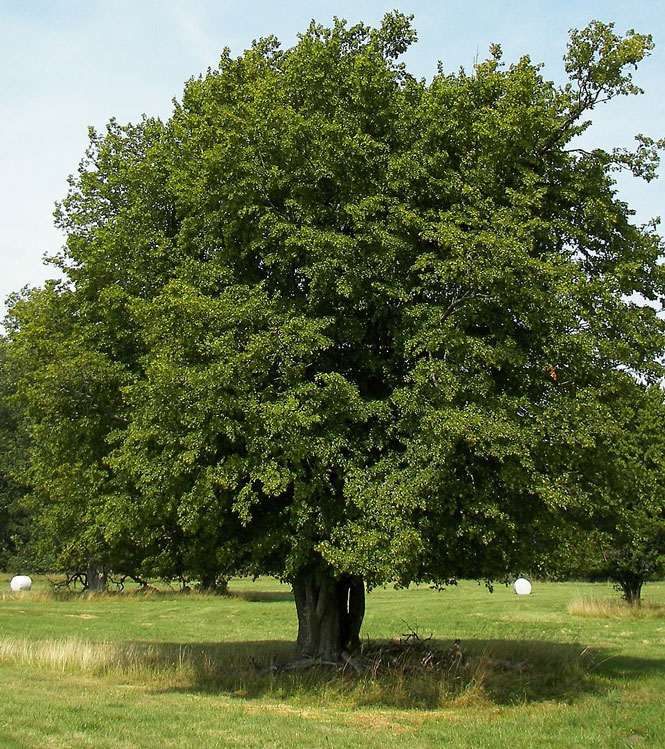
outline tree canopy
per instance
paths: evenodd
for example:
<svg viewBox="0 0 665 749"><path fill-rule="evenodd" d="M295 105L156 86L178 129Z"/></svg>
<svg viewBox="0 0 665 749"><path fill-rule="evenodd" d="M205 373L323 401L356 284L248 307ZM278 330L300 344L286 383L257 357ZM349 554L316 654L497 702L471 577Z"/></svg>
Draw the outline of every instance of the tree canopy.
<svg viewBox="0 0 665 749"><path fill-rule="evenodd" d="M569 462L569 469L579 493L577 500L569 503L558 530L571 533L573 551L566 553L565 547L555 550L566 572L608 578L614 581L629 604L639 605L643 583L665 572L665 404L661 386L645 387L627 376L612 383L612 389L594 402L592 411L589 402L580 401L568 427L576 432L578 447L576 459Z"/></svg>
<svg viewBox="0 0 665 749"><path fill-rule="evenodd" d="M658 380L665 329L656 312L663 299L662 242L653 225L635 226L629 207L617 197L612 171L622 167L651 179L660 143L641 135L636 152L576 149L593 107L616 96L639 92L631 72L652 47L651 37L631 32L622 37L600 21L572 34L565 61L570 83L557 88L527 56L506 67L498 45L471 72L438 72L429 82L413 78L398 59L416 37L409 18L395 11L376 29L336 20L331 29L312 23L293 48L283 50L275 38L262 39L236 59L226 49L217 68L189 81L168 122L147 118L131 126L110 122L104 135L91 130L89 149L56 216L68 239L58 261L68 280L25 295L9 312L10 339L24 375L19 388L32 428L31 476L47 523L70 540L68 547L115 568L134 565L213 576L240 570L276 574L293 583L299 619L298 651L331 658L356 640L364 608L363 584L426 582L443 585L462 575L491 581L530 567L553 537L559 512L579 496L568 462L582 449L568 415L585 401L590 413L616 379Z"/></svg>
<svg viewBox="0 0 665 749"><path fill-rule="evenodd" d="M8 361L8 342L0 336L0 569L6 569L10 564L29 561L23 556L30 534L25 510L21 505L21 500L28 489L23 476L26 469L27 447L27 436L24 431L21 416L21 409L11 402L14 389L14 379Z"/></svg>

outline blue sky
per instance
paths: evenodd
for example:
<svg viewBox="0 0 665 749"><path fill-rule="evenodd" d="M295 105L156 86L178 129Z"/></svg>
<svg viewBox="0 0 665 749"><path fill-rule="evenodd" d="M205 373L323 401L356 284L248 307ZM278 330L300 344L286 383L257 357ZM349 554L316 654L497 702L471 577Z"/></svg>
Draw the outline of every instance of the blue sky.
<svg viewBox="0 0 665 749"><path fill-rule="evenodd" d="M583 28L592 18L615 22L619 33L631 28L653 35L657 48L637 73L636 80L646 91L645 96L610 103L596 111L593 128L585 138L588 145L631 147L635 133L665 137L665 14L658 0L607 1L459 0L354 0L302 2L281 0L0 0L0 175L0 302L24 285L38 285L57 272L42 263L42 256L55 253L65 241L52 224L53 203L65 195L67 175L74 172L87 144L87 125L102 128L111 116L122 122L138 120L142 113L168 117L173 96L179 97L186 79L216 65L222 49L228 45L233 55L240 54L254 39L274 33L288 47L313 18L327 25L335 14L350 21L378 25L384 13L395 8L414 15L419 41L404 57L411 74L430 78L439 59L449 71L472 66L475 57L484 57L491 42L501 43L506 63L526 54L545 64L544 75L560 83L564 80L562 60L570 27ZM649 185L626 177L619 181L620 194L636 211L639 222L665 213L665 175Z"/></svg>

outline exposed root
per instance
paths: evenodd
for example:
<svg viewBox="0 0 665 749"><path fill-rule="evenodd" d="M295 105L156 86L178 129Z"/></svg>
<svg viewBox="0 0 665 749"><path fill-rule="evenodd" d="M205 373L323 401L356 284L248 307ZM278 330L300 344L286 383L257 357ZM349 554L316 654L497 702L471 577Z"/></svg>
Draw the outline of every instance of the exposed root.
<svg viewBox="0 0 665 749"><path fill-rule="evenodd" d="M324 667L333 668L339 670L345 670L348 666L359 673L365 669L347 652L343 650L339 659L335 660L305 656L278 665L272 662L267 666L260 668L253 658L250 658L250 663L259 673L266 674L302 670L318 667Z"/></svg>
<svg viewBox="0 0 665 749"><path fill-rule="evenodd" d="M288 671L308 669L309 668L319 666L338 668L340 667L340 662L321 658L314 658L304 657L283 664L279 669L281 671Z"/></svg>
<svg viewBox="0 0 665 749"><path fill-rule="evenodd" d="M359 661L346 651L343 651L341 654L342 660L346 666L351 668L358 673L360 673L363 671L363 667Z"/></svg>

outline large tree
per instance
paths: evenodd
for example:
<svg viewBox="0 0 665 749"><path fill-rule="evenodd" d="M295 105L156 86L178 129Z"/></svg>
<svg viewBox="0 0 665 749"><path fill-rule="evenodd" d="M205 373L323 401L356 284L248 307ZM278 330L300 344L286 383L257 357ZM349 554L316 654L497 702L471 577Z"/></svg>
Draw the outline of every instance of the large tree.
<svg viewBox="0 0 665 749"><path fill-rule="evenodd" d="M567 458L568 479L578 488L577 500L569 503L559 528L562 537L569 536L571 549L562 544L554 551L565 572L612 579L628 604L640 606L643 583L665 573L665 409L664 396L660 386L644 387L628 374L611 382L611 387L590 400L581 398L566 416L570 420L564 431L575 432L577 449L573 459Z"/></svg>
<svg viewBox="0 0 665 749"><path fill-rule="evenodd" d="M0 570L11 571L20 571L22 565L26 563L30 541L30 521L21 501L27 490L26 481L24 476L27 466L28 441L24 432L20 406L13 403L15 380L8 361L9 345L6 339L0 335Z"/></svg>
<svg viewBox="0 0 665 749"><path fill-rule="evenodd" d="M112 122L103 136L92 132L90 148L57 215L68 241L58 262L70 281L18 302L10 318L13 346L34 362L23 391L34 425L34 474L56 517L73 491L92 555L133 540L150 555L189 549L189 565L216 574L238 569L279 575L293 584L299 624L297 652L330 660L358 641L366 585L420 581L444 584L462 575L491 580L532 564L541 544L551 543L560 508L577 496L561 458L577 444L563 415L626 369L650 381L659 377L664 328L654 309L631 300L636 293L659 304L663 295L662 244L653 227L635 227L628 207L617 198L611 171L624 166L650 179L657 161L654 141L641 137L636 152L576 149L594 107L616 96L638 92L631 71L653 46L650 37L630 32L622 38L601 22L573 34L565 61L570 83L556 88L527 57L506 68L498 46L469 73L439 71L430 82L414 79L397 60L416 38L408 17L392 12L378 29L336 21L332 29L312 24L292 49L282 50L275 38L263 39L237 59L225 51L217 69L189 82L169 121L146 120L124 127ZM56 329L55 343L38 350L49 324Z"/></svg>

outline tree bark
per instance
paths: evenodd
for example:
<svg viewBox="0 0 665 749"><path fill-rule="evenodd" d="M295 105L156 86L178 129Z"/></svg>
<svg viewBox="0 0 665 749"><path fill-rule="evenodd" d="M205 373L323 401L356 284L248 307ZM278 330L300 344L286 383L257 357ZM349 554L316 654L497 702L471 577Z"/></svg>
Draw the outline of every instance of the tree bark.
<svg viewBox="0 0 665 749"><path fill-rule="evenodd" d="M643 583L642 577L636 576L627 576L619 581L619 586L622 591L624 600L625 600L629 606L640 607L641 603L641 590Z"/></svg>
<svg viewBox="0 0 665 749"><path fill-rule="evenodd" d="M107 570L98 568L96 559L89 559L86 574L86 587L89 592L104 592L107 588Z"/></svg>
<svg viewBox="0 0 665 749"><path fill-rule="evenodd" d="M208 573L210 574L202 575L200 585L201 590L222 595L228 595L228 580L220 577L213 573Z"/></svg>
<svg viewBox="0 0 665 749"><path fill-rule="evenodd" d="M365 590L362 578L355 576L344 576L336 580L331 573L311 572L297 578L293 584L294 595L298 617L298 635L296 645L296 654L301 657L308 657L335 662L341 662L343 651L357 648L360 643L359 635L365 611Z"/></svg>
<svg viewBox="0 0 665 749"><path fill-rule="evenodd" d="M357 576L348 576L341 579L338 583L338 603L341 626L341 637L343 646L347 649L356 649L360 647L360 629L365 615L365 590L363 578Z"/></svg>

